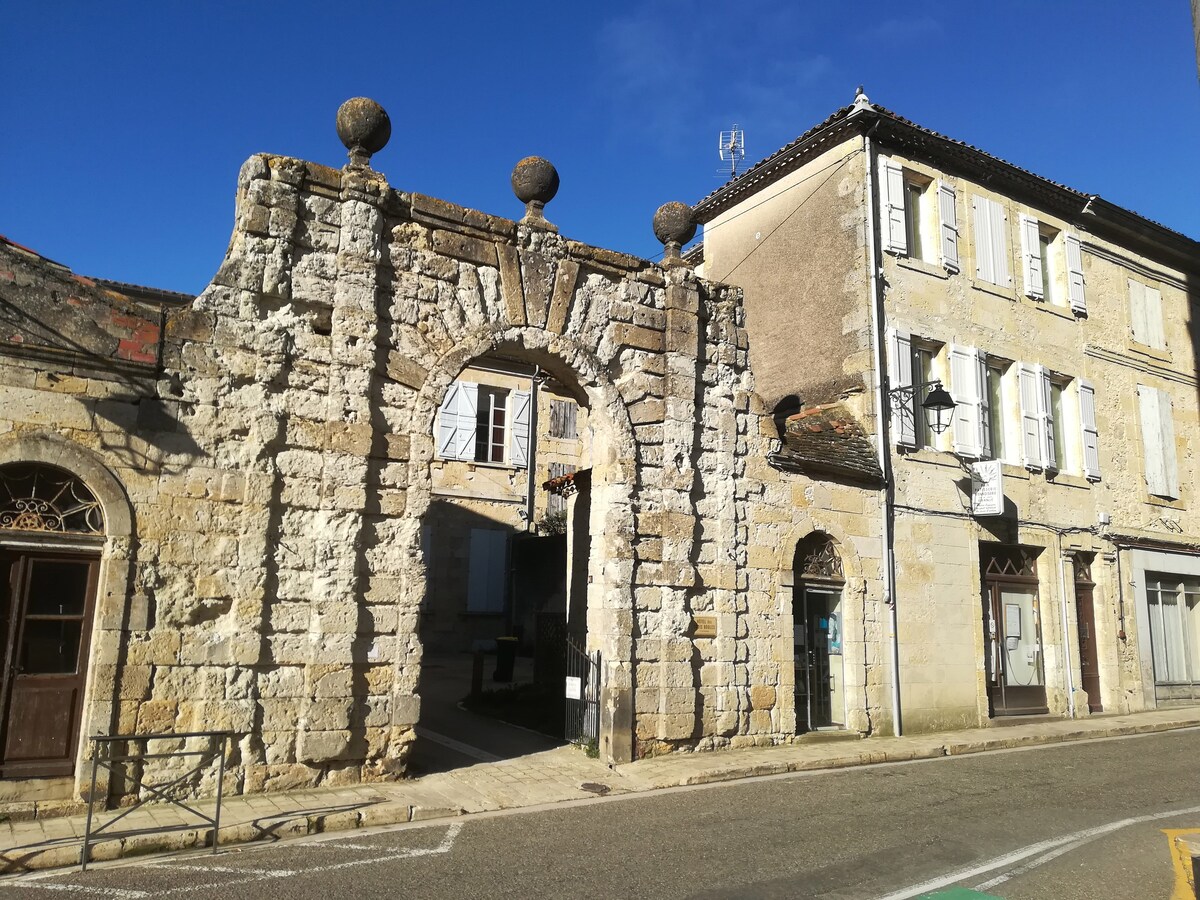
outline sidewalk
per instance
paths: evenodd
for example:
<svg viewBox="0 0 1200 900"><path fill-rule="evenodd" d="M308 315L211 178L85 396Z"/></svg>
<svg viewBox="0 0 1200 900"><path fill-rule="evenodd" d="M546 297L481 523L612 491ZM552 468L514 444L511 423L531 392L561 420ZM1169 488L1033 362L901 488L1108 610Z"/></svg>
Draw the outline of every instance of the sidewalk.
<svg viewBox="0 0 1200 900"><path fill-rule="evenodd" d="M611 768L568 746L498 762L481 764L406 781L343 788L228 797L223 804L220 845L276 840L320 833L556 803L604 795L642 793L670 787L726 781L755 776L924 759L1093 738L1167 731L1200 725L1200 706L1117 716L1099 716L1082 720L1053 720L911 737L829 741L819 739L772 747L664 756ZM86 821L83 815L30 821L0 823L0 874L77 865ZM131 812L118 826L123 837L96 843L91 856L94 861L204 847L211 840L208 827L198 828L176 807L156 804ZM110 820L117 812L98 814L98 823ZM211 815L212 803L194 804ZM137 833L162 826L173 831Z"/></svg>

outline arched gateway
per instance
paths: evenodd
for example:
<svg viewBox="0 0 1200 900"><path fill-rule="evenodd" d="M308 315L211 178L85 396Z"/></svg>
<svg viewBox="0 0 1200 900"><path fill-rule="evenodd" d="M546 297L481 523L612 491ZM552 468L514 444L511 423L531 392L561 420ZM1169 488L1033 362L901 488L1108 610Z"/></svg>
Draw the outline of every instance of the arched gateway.
<svg viewBox="0 0 1200 900"><path fill-rule="evenodd" d="M21 549L10 565L28 647L54 633L28 661L62 669L79 648L67 710L76 731L56 738L56 771L68 771L79 755L75 734L220 730L233 732L229 787L246 792L403 775L422 713L418 680L428 635L463 650L502 631L533 628L540 605L517 598L511 550L539 519L568 510L569 563L558 605L585 651L600 660L594 721L601 757L613 763L678 749L769 743L794 736L792 609L779 581L812 508L869 509L861 498L807 493L809 480L767 462L778 438L752 386L739 292L699 277L678 255L694 231L687 206L667 203L653 221L667 252L660 264L568 240L544 216L559 179L545 160L523 160L512 177L526 214L516 222L393 188L368 162L384 142L385 113L361 98L342 110L351 163L342 169L262 154L243 165L238 185L236 225L225 260L210 286L190 304L160 309L107 289L94 291L42 264L25 281L63 277L64 305L49 291L28 301L28 318L51 317L72 343L57 351L92 379L50 372L46 390L20 392L12 438L0 445L0 474L16 486L33 471L73 505L60 520L91 533L57 534L56 577L73 591L48 626L34 588L50 569ZM459 549L433 539L431 509L458 516ZM861 658L874 603L857 589L852 626ZM868 721L873 701L864 662L849 721ZM0 533L5 548L35 520L27 503ZM71 439L40 437L41 403ZM563 484L567 466L576 497L544 497L543 483ZM553 472L540 453L553 440L558 448ZM52 331L21 334L22 352ZM845 512L840 533L855 534L855 512Z"/></svg>

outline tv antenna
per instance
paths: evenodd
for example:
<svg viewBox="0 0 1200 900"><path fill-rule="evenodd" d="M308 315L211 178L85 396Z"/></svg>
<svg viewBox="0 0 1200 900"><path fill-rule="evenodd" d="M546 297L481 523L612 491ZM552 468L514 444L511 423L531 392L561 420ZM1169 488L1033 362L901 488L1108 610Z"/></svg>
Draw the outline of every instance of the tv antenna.
<svg viewBox="0 0 1200 900"><path fill-rule="evenodd" d="M744 132L736 122L729 130L720 132L719 139L719 156L724 165L718 175L727 176L731 179L737 177L739 165L745 158Z"/></svg>

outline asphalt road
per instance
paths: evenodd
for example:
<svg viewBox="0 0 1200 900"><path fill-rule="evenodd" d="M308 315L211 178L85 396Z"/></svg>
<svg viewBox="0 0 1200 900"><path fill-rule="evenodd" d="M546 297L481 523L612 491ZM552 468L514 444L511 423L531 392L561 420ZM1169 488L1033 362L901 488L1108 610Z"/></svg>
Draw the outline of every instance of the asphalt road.
<svg viewBox="0 0 1200 900"><path fill-rule="evenodd" d="M516 813L491 815L235 851L13 881L0 882L0 898L65 896L133 898L429 898L527 898L618 897L691 898L911 898L961 885L1007 899L1170 898L1174 877L1166 829L1200 828L1200 730L807 775L776 777Z"/></svg>

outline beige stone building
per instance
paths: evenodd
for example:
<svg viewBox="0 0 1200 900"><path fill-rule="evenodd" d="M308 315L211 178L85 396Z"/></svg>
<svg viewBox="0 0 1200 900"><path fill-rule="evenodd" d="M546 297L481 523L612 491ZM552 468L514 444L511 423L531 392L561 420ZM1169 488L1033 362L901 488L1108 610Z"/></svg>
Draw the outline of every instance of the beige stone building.
<svg viewBox="0 0 1200 900"><path fill-rule="evenodd" d="M1200 520L1197 516L1197 349L1194 316L1200 297L1200 243L1099 198L1064 187L874 106L861 93L854 102L700 202L696 215L704 225L703 248L687 255L710 278L742 287L757 391L798 436L821 410L844 409L875 441L884 486L860 492L861 512L843 525L859 556L875 561L889 612L868 652L893 658L883 669L905 732L976 725L1007 715L1125 712L1200 700ZM940 434L925 399L940 384L955 403ZM811 455L792 468L816 476Z"/></svg>
<svg viewBox="0 0 1200 900"><path fill-rule="evenodd" d="M569 240L543 216L558 179L546 161L523 160L513 178L526 215L517 222L398 189L368 163L386 139L386 115L369 101L351 101L338 122L352 159L342 170L277 155L254 155L238 176L233 238L213 281L196 299L95 281L8 242L0 245L0 556L6 667L0 675L0 804L23 813L76 805L87 790L91 736L228 731L227 790L245 792L403 776L422 708L418 686L424 650L461 651L534 626L515 558L539 526L568 518L564 585L541 592L538 604L570 604L572 630L599 665L589 686L600 755L614 762L667 751L780 742L811 726L886 731L889 714L879 542L879 473L867 434L836 404L784 437L754 390L740 291L698 277L678 256L691 214L654 224L669 250L662 265ZM99 787L115 800L164 765L149 759ZM199 794L214 789L209 773L186 785ZM797 646L823 649L799 669Z"/></svg>

